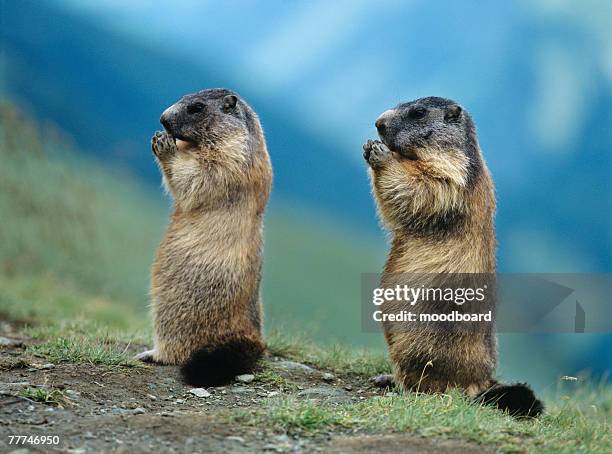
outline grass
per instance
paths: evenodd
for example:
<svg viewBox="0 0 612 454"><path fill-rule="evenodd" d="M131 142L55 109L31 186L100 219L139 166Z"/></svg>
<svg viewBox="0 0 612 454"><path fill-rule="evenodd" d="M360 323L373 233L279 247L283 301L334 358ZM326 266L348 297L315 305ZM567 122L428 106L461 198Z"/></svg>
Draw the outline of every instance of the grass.
<svg viewBox="0 0 612 454"><path fill-rule="evenodd" d="M391 372L385 353L376 350L358 349L339 344L323 346L315 344L305 336L295 335L289 336L276 330L267 336L267 341L270 352L274 355L288 358L315 366L319 368L333 371L339 374L368 377Z"/></svg>
<svg viewBox="0 0 612 454"><path fill-rule="evenodd" d="M21 397L37 402L48 405L62 408L69 405L70 401L63 393L61 390L54 388L50 389L39 387L29 387L22 390L17 394Z"/></svg>
<svg viewBox="0 0 612 454"><path fill-rule="evenodd" d="M126 353L127 349L116 348L116 344L107 345L104 341L89 342L88 337L71 336L67 338L64 337L56 338L42 344L35 345L28 348L28 352L34 355L41 356L53 362L86 363L95 364L130 366L135 366L138 364Z"/></svg>
<svg viewBox="0 0 612 454"><path fill-rule="evenodd" d="M150 344L148 320L136 311L132 305L119 303L107 298L91 296L69 285L62 284L56 278L47 276L34 279L21 277L8 278L0 276L0 307L4 318L22 323L21 334L38 341L28 346L28 354L44 357L51 362L64 362L132 366L136 365L127 349L130 344Z"/></svg>
<svg viewBox="0 0 612 454"><path fill-rule="evenodd" d="M592 403L591 411L586 413L569 403L554 406L542 419L521 421L503 414L493 409L479 406L466 399L457 392L441 395L431 395L411 393L392 397L377 397L353 404L334 405L289 397L269 398L262 407L255 410L239 412L234 418L246 424L272 427L281 432L315 435L333 430L347 430L365 433L411 432L424 436L439 436L462 439L482 444L498 446L502 452L536 451L541 452L610 452L612 436L607 419L610 415L609 404L612 395L608 387L593 391L597 397L597 403Z"/></svg>
<svg viewBox="0 0 612 454"><path fill-rule="evenodd" d="M295 391L298 389L296 384L290 380L284 377L270 367L264 364L264 369L258 372L255 376L255 380L256 382L274 385L280 392L289 391Z"/></svg>

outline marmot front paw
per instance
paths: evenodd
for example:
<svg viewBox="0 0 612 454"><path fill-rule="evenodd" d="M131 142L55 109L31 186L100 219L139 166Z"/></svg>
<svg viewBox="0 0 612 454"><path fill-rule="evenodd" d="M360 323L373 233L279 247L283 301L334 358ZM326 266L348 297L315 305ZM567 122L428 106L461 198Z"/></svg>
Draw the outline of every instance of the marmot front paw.
<svg viewBox="0 0 612 454"><path fill-rule="evenodd" d="M380 141L376 140L368 140L363 146L364 152L363 154L364 158L372 168L380 167L381 164L392 156L392 154L388 147Z"/></svg>
<svg viewBox="0 0 612 454"><path fill-rule="evenodd" d="M177 152L177 147L174 139L167 133L163 131L156 131L154 135L151 140L151 144L153 153L160 159L164 158L163 157L171 155Z"/></svg>

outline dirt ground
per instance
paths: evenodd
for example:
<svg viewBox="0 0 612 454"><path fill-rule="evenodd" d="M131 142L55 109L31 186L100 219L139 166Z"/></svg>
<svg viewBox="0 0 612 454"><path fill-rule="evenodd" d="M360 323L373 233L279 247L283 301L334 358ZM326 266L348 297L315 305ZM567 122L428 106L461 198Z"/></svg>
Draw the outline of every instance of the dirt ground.
<svg viewBox="0 0 612 454"><path fill-rule="evenodd" d="M481 452L486 448L460 441L431 439L408 433L374 434L338 429L316 436L279 433L270 428L254 426L235 421L228 421L228 415L235 409L257 407L263 399L280 394L295 395L301 398L324 400L331 404L359 401L384 392L365 380L340 378L282 358L268 358L268 366L283 379L268 381L246 377L245 381L223 387L206 389L208 396L196 396L181 382L176 367L153 366L141 367L115 367L79 364L45 364L44 359L26 357L24 345L0 346L0 451L17 453L34 452L67 452L78 453L101 452L170 452L336 452L340 453L391 452ZM17 396L22 389L35 387L60 390L66 400L62 408ZM11 435L59 436L59 445L9 444Z"/></svg>

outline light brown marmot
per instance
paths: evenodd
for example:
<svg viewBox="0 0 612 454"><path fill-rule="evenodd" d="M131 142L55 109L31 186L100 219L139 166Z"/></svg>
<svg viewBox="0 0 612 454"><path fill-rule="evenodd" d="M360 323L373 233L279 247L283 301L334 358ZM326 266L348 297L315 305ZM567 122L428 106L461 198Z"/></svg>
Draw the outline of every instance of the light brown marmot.
<svg viewBox="0 0 612 454"><path fill-rule="evenodd" d="M271 191L272 169L261 125L257 116L250 106L234 92L224 89L209 89L185 96L163 112L160 121L166 131L156 132L152 139L152 149L163 175L163 182L174 201L174 209L165 236L158 249L152 271L151 296L154 325L154 349L137 355L140 360L180 365L184 379L193 386L215 386L227 383L237 375L250 372L265 349L262 334L262 311L260 297L260 286L262 267L262 241L264 211Z"/></svg>
<svg viewBox="0 0 612 454"><path fill-rule="evenodd" d="M391 288L405 278L424 287L438 287L445 284L455 288L467 279L473 282L491 282L496 269L494 218L496 204L493 183L479 147L475 126L468 112L452 100L436 97L428 97L405 103L383 113L375 122L381 141L368 141L364 146L364 158L368 161L373 191L382 221L391 233L391 249L383 272L381 287ZM469 396L493 403L515 415L535 416L544 409L526 384L504 385L496 383L496 335L493 323L478 325L474 330L464 329L452 324L437 325L383 323L396 383L403 389L427 392L444 392L450 388L459 388ZM420 302L410 308L415 311L440 310L439 301ZM402 303L390 302L385 311L390 312L403 308Z"/></svg>

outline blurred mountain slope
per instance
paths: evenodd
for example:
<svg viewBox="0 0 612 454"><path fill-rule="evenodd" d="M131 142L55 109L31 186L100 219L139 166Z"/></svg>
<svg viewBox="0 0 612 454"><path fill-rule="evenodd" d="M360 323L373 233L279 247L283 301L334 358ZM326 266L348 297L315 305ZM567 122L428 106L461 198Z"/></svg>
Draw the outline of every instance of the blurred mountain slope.
<svg viewBox="0 0 612 454"><path fill-rule="evenodd" d="M156 197L124 173L100 165L71 146L61 131L37 122L11 104L0 104L0 213L0 319L4 304L14 304L3 297L2 289L25 285L32 290L47 285L60 286L124 303L127 310L144 315L148 304L149 270L166 221L161 191ZM266 217L266 227L263 293L267 330L283 329L314 335L325 341L343 341L356 344L383 345L381 336L360 333L360 273L365 269L382 267L383 248L373 249L370 239L355 233L348 233L324 217L278 204L274 214Z"/></svg>
<svg viewBox="0 0 612 454"><path fill-rule="evenodd" d="M500 269L511 271L608 271L612 269L612 219L604 214L612 203L609 181L612 170L612 135L608 125L612 107L610 8L603 1L591 1L573 9L562 2L522 1L505 4L439 2L291 2L177 2L165 5L142 2L95 2L61 1L42 3L27 1L2 3L7 27L2 27L4 93L30 105L39 116L53 120L74 137L82 148L113 164L123 164L150 183L159 180L146 148L160 112L184 93L211 86L230 86L239 90L261 115L275 167L274 198L322 211L360 230L379 232L360 154L361 143L375 134L372 123L378 114L398 101L433 94L455 97L471 111L478 125L481 143L496 181L499 199L498 227Z"/></svg>
<svg viewBox="0 0 612 454"><path fill-rule="evenodd" d="M233 77L212 64L206 68L200 68L165 51L151 50L128 39L102 31L92 22L61 11L49 4L32 4L26 1L4 4L4 12L13 26L3 29L2 40L5 60L4 89L8 95L26 103L39 117L51 119L73 136L80 147L96 155L98 159L118 165L122 164L147 181L158 183L159 177L149 153L150 135L161 126L156 122L162 110L186 93L213 86L234 86ZM348 160L322 138L305 133L301 126L306 119L290 117L250 93L246 97L262 119L275 169L275 195L299 200L345 219L359 220L360 227L373 231L377 228L364 165L359 161ZM360 148L354 151L360 155Z"/></svg>

